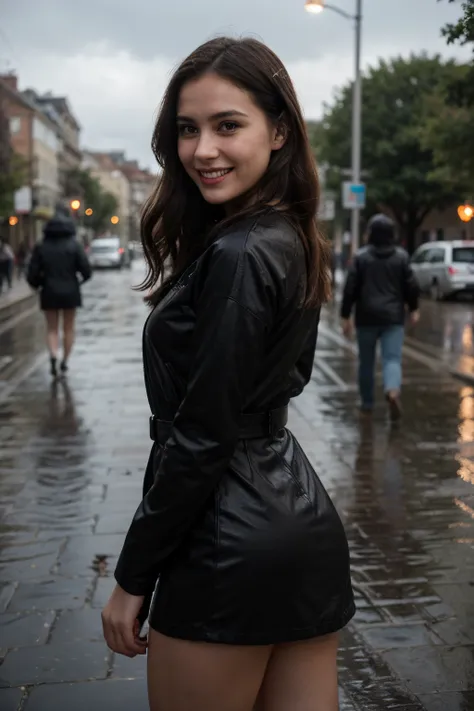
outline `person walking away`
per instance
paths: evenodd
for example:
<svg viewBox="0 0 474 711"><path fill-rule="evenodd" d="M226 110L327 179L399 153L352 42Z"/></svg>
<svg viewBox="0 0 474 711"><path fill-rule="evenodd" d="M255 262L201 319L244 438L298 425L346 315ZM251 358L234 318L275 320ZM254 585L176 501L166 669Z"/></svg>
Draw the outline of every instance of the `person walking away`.
<svg viewBox="0 0 474 711"><path fill-rule="evenodd" d="M342 330L347 337L352 332L351 315L354 305L359 357L359 386L362 412L371 413L374 405L374 374L377 342L381 344L384 389L391 419L398 420L402 413L400 397L402 381L402 351L407 307L412 325L417 323L419 316L418 308L419 288L411 267L408 252L395 244L396 237L395 222L383 214L377 214L369 221L367 230L368 244L357 252L345 283L341 308Z"/></svg>
<svg viewBox="0 0 474 711"><path fill-rule="evenodd" d="M14 254L7 240L3 239L0 242L0 294L3 289L3 283L7 283L9 289L13 288L12 287L14 264L15 259Z"/></svg>
<svg viewBox="0 0 474 711"><path fill-rule="evenodd" d="M56 378L58 371L57 362L58 358L60 318L62 314L63 336L63 355L60 365L61 374L68 370L68 361L73 347L76 309L82 305L79 275L83 283L91 277L91 267L82 245L75 239L75 223L65 213L58 211L52 219L45 225L43 242L34 246L27 273L27 282L34 288L40 290L40 305L45 314L47 329L47 343L50 356L51 375Z"/></svg>
<svg viewBox="0 0 474 711"><path fill-rule="evenodd" d="M26 244L23 240L19 245L16 254L17 276L19 280L23 279L25 273L28 255Z"/></svg>
<svg viewBox="0 0 474 711"><path fill-rule="evenodd" d="M291 431L286 428L288 402L302 391L311 378L321 304L330 298L330 247L317 228L319 182L299 103L285 66L268 47L253 39L216 38L198 48L175 72L166 93L151 142L163 174L143 213L141 234L150 274L142 289L150 292L153 309L145 326L143 339L145 379L151 411L150 434L154 443L145 476L144 497L132 522L115 570L116 586L102 614L105 640L112 651L132 657L147 652L150 711L337 711L337 633L355 615L347 540L339 517L323 485ZM149 612L149 642L140 637L140 624ZM169 255L172 271L161 283Z"/></svg>

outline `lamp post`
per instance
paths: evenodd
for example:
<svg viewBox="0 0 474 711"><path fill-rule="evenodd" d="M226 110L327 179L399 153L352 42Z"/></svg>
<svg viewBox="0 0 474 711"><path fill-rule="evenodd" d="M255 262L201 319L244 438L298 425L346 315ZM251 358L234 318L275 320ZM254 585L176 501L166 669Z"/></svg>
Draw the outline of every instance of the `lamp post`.
<svg viewBox="0 0 474 711"><path fill-rule="evenodd" d="M354 21L355 25L355 76L353 90L352 123L352 181L357 184L361 182L361 152L362 130L362 88L361 63L362 4L362 0L356 0L356 14L352 15L338 7L321 0L306 0L305 7L306 11L317 15L326 9L331 10L348 20ZM360 210L358 206L351 209L351 225L352 249L353 255L358 248L360 240Z"/></svg>

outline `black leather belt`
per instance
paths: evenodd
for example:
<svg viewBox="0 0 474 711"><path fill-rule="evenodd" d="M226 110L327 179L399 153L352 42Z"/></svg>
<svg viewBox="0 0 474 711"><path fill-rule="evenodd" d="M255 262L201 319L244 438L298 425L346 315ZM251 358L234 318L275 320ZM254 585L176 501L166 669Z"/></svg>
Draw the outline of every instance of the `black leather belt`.
<svg viewBox="0 0 474 711"><path fill-rule="evenodd" d="M279 431L286 426L288 419L288 405L262 413L242 414L239 427L239 439L247 439L270 436L274 436ZM150 438L154 441L164 443L170 435L173 423L170 421L161 420L152 415L149 420L150 428Z"/></svg>

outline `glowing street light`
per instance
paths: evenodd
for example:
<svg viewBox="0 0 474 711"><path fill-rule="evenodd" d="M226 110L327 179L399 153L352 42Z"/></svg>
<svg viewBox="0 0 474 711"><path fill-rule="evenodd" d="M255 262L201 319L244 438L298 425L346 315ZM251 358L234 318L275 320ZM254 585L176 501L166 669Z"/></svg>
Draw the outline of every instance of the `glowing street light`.
<svg viewBox="0 0 474 711"><path fill-rule="evenodd" d="M75 211L78 211L81 206L81 204L80 200L76 199L72 200L71 199L70 205L71 209Z"/></svg>
<svg viewBox="0 0 474 711"><path fill-rule="evenodd" d="M113 225L115 225L119 223L119 217L115 215L111 217L110 220Z"/></svg>
<svg viewBox="0 0 474 711"><path fill-rule="evenodd" d="M351 14L339 7L323 0L305 0L305 10L313 14L319 14L326 9L336 13L345 19L355 23L355 78L353 88L352 113L352 136L351 140L352 146L352 182L356 185L360 184L361 178L362 128L362 85L361 62L362 22L362 8L363 0L355 0L355 14ZM352 247L353 254L359 248L360 232L359 207L351 209L351 225Z"/></svg>
<svg viewBox="0 0 474 711"><path fill-rule="evenodd" d="M91 208L87 208L85 211L85 215L87 216L91 216L93 214L93 210Z"/></svg>
<svg viewBox="0 0 474 711"><path fill-rule="evenodd" d="M463 222L469 222L474 216L474 209L470 204L465 204L458 207L458 215Z"/></svg>
<svg viewBox="0 0 474 711"><path fill-rule="evenodd" d="M305 6L305 10L316 15L324 10L324 0L306 0Z"/></svg>
<svg viewBox="0 0 474 711"><path fill-rule="evenodd" d="M10 226L14 226L18 224L19 220L17 216L10 216L9 219L9 224Z"/></svg>

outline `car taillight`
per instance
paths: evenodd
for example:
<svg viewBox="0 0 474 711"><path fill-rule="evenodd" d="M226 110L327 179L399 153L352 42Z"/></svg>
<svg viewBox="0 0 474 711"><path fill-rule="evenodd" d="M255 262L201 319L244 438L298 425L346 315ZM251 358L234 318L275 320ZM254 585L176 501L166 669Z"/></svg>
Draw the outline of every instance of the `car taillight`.
<svg viewBox="0 0 474 711"><path fill-rule="evenodd" d="M119 254L123 254L124 252L124 248L120 247L122 248L119 248L118 252Z"/></svg>
<svg viewBox="0 0 474 711"><path fill-rule="evenodd" d="M451 276L456 274L459 273L459 270L451 266L448 267L448 272Z"/></svg>

